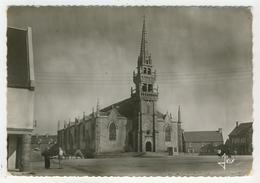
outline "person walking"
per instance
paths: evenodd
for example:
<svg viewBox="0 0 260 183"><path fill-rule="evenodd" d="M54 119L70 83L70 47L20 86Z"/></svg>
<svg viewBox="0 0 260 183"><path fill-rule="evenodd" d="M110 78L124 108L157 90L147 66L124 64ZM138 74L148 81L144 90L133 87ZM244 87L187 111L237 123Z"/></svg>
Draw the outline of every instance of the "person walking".
<svg viewBox="0 0 260 183"><path fill-rule="evenodd" d="M44 157L45 164L45 168L48 169L50 168L50 156L49 147L48 146L42 154L43 158Z"/></svg>
<svg viewBox="0 0 260 183"><path fill-rule="evenodd" d="M62 161L61 163L64 153L61 147L59 147L59 152L58 156L59 160L59 167L61 170L62 166Z"/></svg>

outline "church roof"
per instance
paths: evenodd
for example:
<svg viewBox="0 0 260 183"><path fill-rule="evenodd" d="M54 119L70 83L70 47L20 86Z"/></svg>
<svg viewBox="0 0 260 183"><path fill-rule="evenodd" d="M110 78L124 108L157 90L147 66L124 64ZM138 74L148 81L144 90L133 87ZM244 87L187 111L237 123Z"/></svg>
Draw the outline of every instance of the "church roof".
<svg viewBox="0 0 260 183"><path fill-rule="evenodd" d="M219 142L224 140L223 139L222 133L221 133L218 131L191 131L187 132L184 132L183 137L184 135L184 141L187 142L217 142L215 141Z"/></svg>
<svg viewBox="0 0 260 183"><path fill-rule="evenodd" d="M128 98L124 100L123 100L108 106L100 110L101 114L109 115L107 114L110 113L113 108L116 108L120 115L124 116L125 117L131 117L129 118L133 117L134 113L135 103L132 99L133 98Z"/></svg>
<svg viewBox="0 0 260 183"><path fill-rule="evenodd" d="M113 109L112 107L111 109L110 109L106 111L101 111L98 113L102 116L109 116ZM116 108L115 112L117 113L117 116L121 117L125 117L122 115L121 116L121 112L120 114ZM114 109L115 109L115 108L114 107Z"/></svg>
<svg viewBox="0 0 260 183"><path fill-rule="evenodd" d="M158 111L156 111L156 114L157 118L164 119L166 116L166 114L164 114Z"/></svg>
<svg viewBox="0 0 260 183"><path fill-rule="evenodd" d="M249 123L241 123L236 127L235 127L229 135L230 136L241 136L245 134L250 130L252 129L252 125L253 123L251 122L247 122Z"/></svg>
<svg viewBox="0 0 260 183"><path fill-rule="evenodd" d="M133 118L135 113L133 112L136 110L137 106L136 100L135 102L134 99L130 97L126 99L113 104L106 107L100 110L100 114L109 115L109 114L113 108L116 108L120 115L121 115L128 118ZM166 115L158 111L156 111L156 114L157 118L162 119L164 119Z"/></svg>

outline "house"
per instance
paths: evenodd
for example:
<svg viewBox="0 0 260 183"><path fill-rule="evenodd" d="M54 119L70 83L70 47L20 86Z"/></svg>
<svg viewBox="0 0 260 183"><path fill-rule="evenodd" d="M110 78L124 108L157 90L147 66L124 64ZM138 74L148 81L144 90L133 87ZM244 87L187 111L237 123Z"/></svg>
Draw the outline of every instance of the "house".
<svg viewBox="0 0 260 183"><path fill-rule="evenodd" d="M32 31L30 27L26 29L20 29L8 27L7 32L7 166L8 170L30 171L31 135L34 127L33 123L34 119L34 75L33 58L32 35Z"/></svg>
<svg viewBox="0 0 260 183"><path fill-rule="evenodd" d="M183 133L183 146L184 152L191 153L200 153L204 146L205 149L206 144L208 147L210 143L213 147L216 147L222 144L223 144L223 142L222 129L220 128L216 131L187 131Z"/></svg>
<svg viewBox="0 0 260 183"><path fill-rule="evenodd" d="M227 141L226 142L226 146L230 149L231 153L237 154L240 155L251 155L253 150L252 143L253 126L253 122L240 123L236 122L236 126L235 127L228 136L229 137Z"/></svg>

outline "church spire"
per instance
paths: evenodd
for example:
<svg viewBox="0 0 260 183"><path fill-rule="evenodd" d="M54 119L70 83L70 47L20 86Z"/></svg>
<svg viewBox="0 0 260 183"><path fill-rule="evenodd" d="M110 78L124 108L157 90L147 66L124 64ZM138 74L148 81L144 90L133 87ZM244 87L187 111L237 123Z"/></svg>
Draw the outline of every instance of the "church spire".
<svg viewBox="0 0 260 183"><path fill-rule="evenodd" d="M148 53L147 46L147 40L146 33L147 35L146 28L145 16L144 15L143 20L142 35L141 42L140 57L144 57L145 59L145 55L146 57Z"/></svg>
<svg viewBox="0 0 260 183"><path fill-rule="evenodd" d="M147 63L146 61L151 59L149 59L148 46L147 36L146 25L146 18L144 15L143 20L142 34L141 43L140 52L139 61L139 65L141 65Z"/></svg>

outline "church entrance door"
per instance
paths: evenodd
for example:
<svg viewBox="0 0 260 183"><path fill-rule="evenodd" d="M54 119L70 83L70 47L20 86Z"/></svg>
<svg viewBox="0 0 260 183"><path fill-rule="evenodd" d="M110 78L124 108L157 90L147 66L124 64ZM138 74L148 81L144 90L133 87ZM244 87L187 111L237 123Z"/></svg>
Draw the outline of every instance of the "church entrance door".
<svg viewBox="0 0 260 183"><path fill-rule="evenodd" d="M147 142L146 143L146 152L151 152L152 148L152 145L150 141L149 141Z"/></svg>

